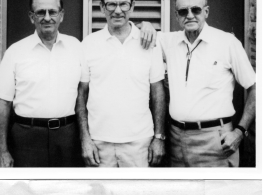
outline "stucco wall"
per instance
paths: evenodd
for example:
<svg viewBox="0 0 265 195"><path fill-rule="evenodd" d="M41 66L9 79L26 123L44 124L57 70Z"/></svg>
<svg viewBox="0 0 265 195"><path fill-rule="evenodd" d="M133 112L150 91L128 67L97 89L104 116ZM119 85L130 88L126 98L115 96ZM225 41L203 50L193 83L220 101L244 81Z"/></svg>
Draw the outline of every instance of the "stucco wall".
<svg viewBox="0 0 265 195"><path fill-rule="evenodd" d="M256 0L250 0L249 9L249 18L250 20L248 30L248 35L247 35L249 40L249 44L248 51L251 63L255 70L256 70Z"/></svg>

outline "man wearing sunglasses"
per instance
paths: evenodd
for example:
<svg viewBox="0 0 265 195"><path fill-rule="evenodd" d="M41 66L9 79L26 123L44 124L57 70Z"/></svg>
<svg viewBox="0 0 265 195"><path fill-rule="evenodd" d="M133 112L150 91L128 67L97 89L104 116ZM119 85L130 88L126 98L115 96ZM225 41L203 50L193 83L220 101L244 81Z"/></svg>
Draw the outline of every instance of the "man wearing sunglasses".
<svg viewBox="0 0 265 195"><path fill-rule="evenodd" d="M76 38L59 33L58 28L64 17L63 0L31 0L29 16L31 23L34 24L36 29L34 34L12 45L6 52L0 66L0 165L6 167L14 166L21 167L74 167L82 165L81 148L78 132L75 123L75 105L77 94L77 89L81 76L82 49L81 44ZM13 102L15 114L14 125L9 133L11 142L9 149L7 146L7 133L10 110Z"/></svg>
<svg viewBox="0 0 265 195"><path fill-rule="evenodd" d="M104 29L90 35L83 40L86 70L82 74L77 102L77 109L78 120L81 131L81 135L83 151L83 156L88 166L111 167L139 167L158 166L165 152L164 147L164 127L165 107L163 83L164 75L164 70L161 50L159 46L149 50L143 49L140 44L141 33L129 19L133 11L135 4L135 0L101 0L100 7L107 20L107 24ZM151 96L152 115L149 108L149 96Z"/></svg>
<svg viewBox="0 0 265 195"><path fill-rule="evenodd" d="M158 33L158 39L164 53L164 57L166 61L169 81L170 101L169 110L171 118L171 129L170 133L171 147L171 166L176 167L235 167L239 166L239 154L238 147L243 137L248 135L247 130L255 115L255 73L241 44L234 35L222 31L209 26L206 22L209 14L209 7L206 0L176 0L176 14L177 20L184 31L165 33ZM232 101L235 81L242 85L248 92L243 115L238 125L232 128L231 118L235 113Z"/></svg>

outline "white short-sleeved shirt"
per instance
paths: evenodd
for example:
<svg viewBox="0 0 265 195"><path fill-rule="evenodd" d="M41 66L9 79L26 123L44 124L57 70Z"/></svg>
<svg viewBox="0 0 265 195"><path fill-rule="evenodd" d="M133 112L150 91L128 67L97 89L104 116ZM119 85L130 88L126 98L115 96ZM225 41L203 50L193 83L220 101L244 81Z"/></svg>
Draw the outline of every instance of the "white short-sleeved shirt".
<svg viewBox="0 0 265 195"><path fill-rule="evenodd" d="M158 39L162 46L162 49L166 57L169 81L170 97L170 114L173 119L180 121L193 121L191 122L212 120L217 118L233 116L235 112L232 102L235 79L246 89L255 84L255 73L241 44L232 33L227 33L209 26L205 23L204 28L195 42L191 45L186 36L184 31L165 33L159 33ZM192 53L189 69L188 80L185 79L186 74L188 45L190 52L198 44L201 39L202 41Z"/></svg>
<svg viewBox="0 0 265 195"><path fill-rule="evenodd" d="M81 82L89 82L89 94L87 106L88 112L88 119L89 129L92 139L111 142L120 143L128 142L152 136L154 135L152 116L149 107L150 83L154 83L164 79L164 69L161 48L157 47L151 50L145 50L141 48L140 41L140 32L135 26L131 23L132 28L131 32L123 44L114 36L109 33L108 26L101 30L86 37L83 42L86 70L82 72Z"/></svg>
<svg viewBox="0 0 265 195"><path fill-rule="evenodd" d="M51 51L43 44L36 31L33 35L29 36L14 44L7 50L0 65L0 98L9 101L13 101L13 104L16 114L24 117L47 118L64 117L75 113L74 109L77 95L77 89L81 76L81 66L83 59L81 43L76 38L58 33L56 42Z"/></svg>

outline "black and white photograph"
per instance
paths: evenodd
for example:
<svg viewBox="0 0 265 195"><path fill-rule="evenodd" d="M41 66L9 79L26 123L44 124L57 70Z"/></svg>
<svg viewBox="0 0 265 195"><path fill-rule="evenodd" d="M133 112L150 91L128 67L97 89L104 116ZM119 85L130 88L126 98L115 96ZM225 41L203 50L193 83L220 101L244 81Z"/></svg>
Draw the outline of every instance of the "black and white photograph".
<svg viewBox="0 0 265 195"><path fill-rule="evenodd" d="M262 154L262 135L261 38L261 0L5 0L0 0L0 180L0 194L10 195L69 194L75 195L164 194L199 194L203 195L218 194L236 194L261 195Z"/></svg>

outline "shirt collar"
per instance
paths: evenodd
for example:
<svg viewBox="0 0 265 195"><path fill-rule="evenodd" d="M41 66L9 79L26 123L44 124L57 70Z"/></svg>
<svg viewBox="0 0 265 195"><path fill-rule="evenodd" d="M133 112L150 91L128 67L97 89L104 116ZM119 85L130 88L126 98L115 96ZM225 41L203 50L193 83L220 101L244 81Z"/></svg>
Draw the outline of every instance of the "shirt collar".
<svg viewBox="0 0 265 195"><path fill-rule="evenodd" d="M32 42L32 48L33 48L39 44L43 44L42 41L38 35L37 31L35 30L34 34L32 35L32 39L31 44ZM55 44L59 43L59 42L63 43L63 39L61 38L63 38L59 32L58 30L58 32Z"/></svg>
<svg viewBox="0 0 265 195"><path fill-rule="evenodd" d="M133 22L129 21L130 24L132 28L131 27L131 31L128 37L128 38L131 37L135 39L139 39L140 37L140 33L139 29L135 26ZM105 40L107 40L112 37L114 36L112 35L111 35L108 29L108 25L107 23L103 29L103 36Z"/></svg>
<svg viewBox="0 0 265 195"><path fill-rule="evenodd" d="M211 34L209 25L205 22L205 23L201 32L197 39L196 38L195 43L197 40L201 40L205 42L209 42L211 36L212 36ZM183 30L180 37L179 42L180 43L182 42L189 43L189 42L186 36L185 31L186 30Z"/></svg>

